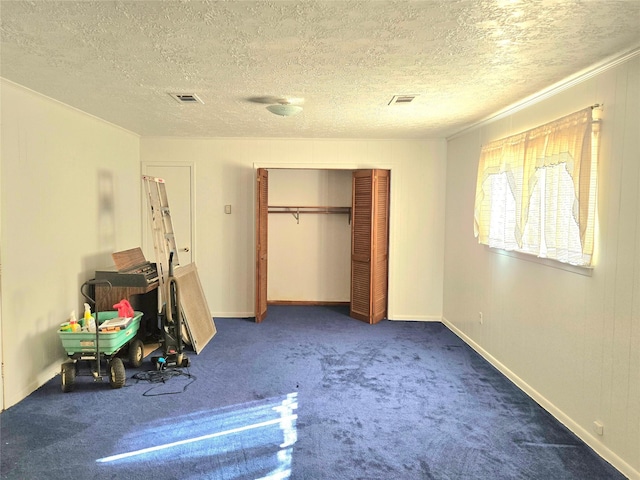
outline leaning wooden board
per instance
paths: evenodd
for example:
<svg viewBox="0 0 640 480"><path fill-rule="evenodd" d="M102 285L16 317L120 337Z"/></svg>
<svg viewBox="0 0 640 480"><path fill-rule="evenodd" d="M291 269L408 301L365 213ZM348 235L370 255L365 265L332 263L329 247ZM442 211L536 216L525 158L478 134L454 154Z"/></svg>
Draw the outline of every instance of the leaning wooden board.
<svg viewBox="0 0 640 480"><path fill-rule="evenodd" d="M216 327L208 306L200 281L196 265L195 263L191 263L184 266L177 267L174 272L174 277L178 286L181 308L190 343L197 355L203 349L216 333Z"/></svg>

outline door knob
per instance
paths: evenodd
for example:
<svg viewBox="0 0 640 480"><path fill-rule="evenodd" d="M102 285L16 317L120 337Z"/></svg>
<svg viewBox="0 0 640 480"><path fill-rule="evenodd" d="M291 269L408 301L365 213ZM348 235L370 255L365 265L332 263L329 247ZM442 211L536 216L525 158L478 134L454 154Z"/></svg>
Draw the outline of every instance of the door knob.
<svg viewBox="0 0 640 480"><path fill-rule="evenodd" d="M185 247L183 248L179 251L188 252L190 251L189 247Z"/></svg>

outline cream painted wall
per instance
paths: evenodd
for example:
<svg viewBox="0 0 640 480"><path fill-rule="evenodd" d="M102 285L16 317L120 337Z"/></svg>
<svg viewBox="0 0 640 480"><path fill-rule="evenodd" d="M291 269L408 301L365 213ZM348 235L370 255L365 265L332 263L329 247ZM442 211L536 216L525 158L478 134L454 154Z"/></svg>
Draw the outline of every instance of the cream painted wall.
<svg viewBox="0 0 640 480"><path fill-rule="evenodd" d="M350 302L350 263L351 229L348 214L299 214L299 221L291 214L270 213L268 220L268 301L327 301ZM351 206L352 170L272 169L269 173L269 204L277 206Z"/></svg>
<svg viewBox="0 0 640 480"><path fill-rule="evenodd" d="M640 57L636 56L625 63L601 73L522 110L482 126L450 140L448 144L446 236L444 283L444 314L445 322L614 465L631 478L640 478L640 94ZM533 262L498 254L479 244L473 236L473 213L477 162L482 144L544 123L595 103L604 104L599 169L599 231L596 241L597 254L592 276L586 276ZM593 430L593 421L604 423L604 436L598 436ZM482 325L477 318L480 311L485 315Z"/></svg>
<svg viewBox="0 0 640 480"><path fill-rule="evenodd" d="M71 310L81 311L82 299L79 289L83 282L93 277L95 269L113 264L110 253L140 244L140 219L139 140L137 136L35 93L3 80L0 86L2 127L1 131L2 207L1 224L2 270L2 350L5 367L5 409L16 403L47 381L60 369L60 363L66 356L56 332L58 325L67 319Z"/></svg>
<svg viewBox="0 0 640 480"><path fill-rule="evenodd" d="M388 168L392 170L390 281L390 316L396 319L439 319L444 309L446 323L631 478L640 478L640 277L640 130L640 61L636 58L538 104L453 139L447 144L443 141L139 138L132 134L8 82L1 81L1 234L2 350L6 367L4 408L13 405L55 374L64 355L55 330L73 308L80 310L79 287L96 269L110 263L110 253L141 244L141 215L132 213L132 204L140 213L140 161L193 162L196 168L197 257L201 278L212 312L217 316L252 316L254 292L254 206L255 166L298 168ZM598 253L593 277L585 276L497 254L477 244L471 233L476 164L481 143L540 124L594 102L605 103L601 155ZM594 419L605 423L604 437L595 436L591 428ZM224 204L233 205L233 215L224 215ZM477 311L484 311L484 325L477 323ZM524 294L531 289L537 296L533 302ZM445 230L445 173L447 193Z"/></svg>
<svg viewBox="0 0 640 480"><path fill-rule="evenodd" d="M442 278L444 243L444 180L446 165L446 142L442 140L407 141L395 140L266 139L252 138L224 139L142 138L141 143L141 160L159 162L193 162L196 169L196 262L212 315L222 317L249 317L254 315L254 251L255 167L328 169L384 168L391 169L390 257L389 316L394 319L440 319L442 312ZM232 204L232 215L224 215L224 204Z"/></svg>

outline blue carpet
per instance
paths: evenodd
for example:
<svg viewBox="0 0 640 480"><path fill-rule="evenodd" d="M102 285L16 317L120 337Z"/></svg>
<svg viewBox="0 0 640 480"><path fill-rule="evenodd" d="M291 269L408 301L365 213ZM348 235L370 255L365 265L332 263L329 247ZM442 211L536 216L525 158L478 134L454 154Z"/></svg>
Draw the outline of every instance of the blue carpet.
<svg viewBox="0 0 640 480"><path fill-rule="evenodd" d="M373 326L349 318L347 309L336 307L271 307L264 323L256 324L250 319L215 319L218 333L199 356L190 351L191 367L159 384L130 377L152 367L147 362L138 370L127 368L127 386L115 390L88 377L78 377L75 392L62 394L58 376L0 416L1 459L0 474L3 479L221 479L581 479L621 479L625 478L441 324L385 321Z"/></svg>

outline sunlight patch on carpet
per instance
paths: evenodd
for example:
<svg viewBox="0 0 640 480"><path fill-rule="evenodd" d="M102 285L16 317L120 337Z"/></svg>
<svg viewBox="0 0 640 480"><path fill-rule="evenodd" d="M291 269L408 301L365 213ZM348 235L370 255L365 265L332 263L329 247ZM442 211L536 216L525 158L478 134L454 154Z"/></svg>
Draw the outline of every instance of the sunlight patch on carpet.
<svg viewBox="0 0 640 480"><path fill-rule="evenodd" d="M284 396L272 398L237 406L185 415L172 419L170 415L165 419L123 436L116 447L129 445L126 451L96 459L97 464L116 464L134 462L161 462L177 458L221 456L220 465L228 464L228 458L240 456L246 459L246 464L243 468L244 472L255 474L257 478L264 480L284 480L291 476L293 445L297 442L296 413L298 407L297 392Z"/></svg>

